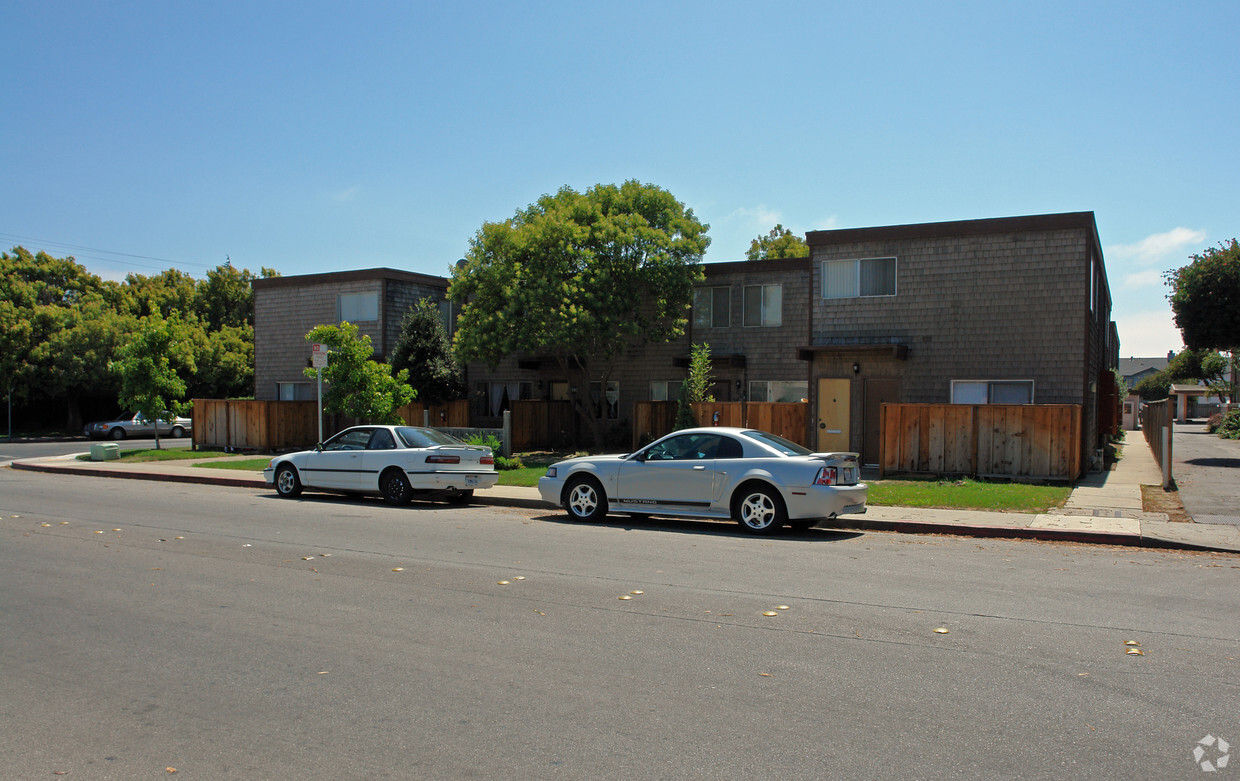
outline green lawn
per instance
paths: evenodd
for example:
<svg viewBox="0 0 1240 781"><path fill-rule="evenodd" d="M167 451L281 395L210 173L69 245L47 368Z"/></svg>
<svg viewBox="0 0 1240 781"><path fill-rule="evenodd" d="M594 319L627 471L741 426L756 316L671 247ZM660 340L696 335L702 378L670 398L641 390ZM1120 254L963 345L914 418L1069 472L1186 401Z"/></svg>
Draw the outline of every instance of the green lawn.
<svg viewBox="0 0 1240 781"><path fill-rule="evenodd" d="M1041 513L1064 504L1072 490L1070 485L1052 485L1000 482L988 482L969 479L958 480L910 479L891 479L869 482L868 501L871 505Z"/></svg>
<svg viewBox="0 0 1240 781"><path fill-rule="evenodd" d="M212 463L205 463L194 465L203 468L223 469L249 471L261 471L266 468L272 458L269 457L241 459L233 461L224 461Z"/></svg>
<svg viewBox="0 0 1240 781"><path fill-rule="evenodd" d="M186 448L180 448L156 449L143 449L119 450L121 460L134 463L160 461L186 460L223 457L230 454L219 451L197 451ZM91 460L88 454L78 455L78 460L87 461Z"/></svg>

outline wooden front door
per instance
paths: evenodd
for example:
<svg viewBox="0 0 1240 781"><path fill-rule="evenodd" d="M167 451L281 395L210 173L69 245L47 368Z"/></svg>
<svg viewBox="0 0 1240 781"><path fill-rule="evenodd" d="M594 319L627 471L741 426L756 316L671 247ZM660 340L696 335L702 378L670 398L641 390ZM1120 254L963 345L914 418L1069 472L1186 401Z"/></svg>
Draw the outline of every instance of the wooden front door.
<svg viewBox="0 0 1240 781"><path fill-rule="evenodd" d="M886 403L900 403L900 382L899 378L865 378L862 447L861 455L863 464L876 466L879 462L881 435L881 404Z"/></svg>
<svg viewBox="0 0 1240 781"><path fill-rule="evenodd" d="M817 414L817 451L824 452L848 451L850 446L850 395L851 379L820 379L818 383Z"/></svg>

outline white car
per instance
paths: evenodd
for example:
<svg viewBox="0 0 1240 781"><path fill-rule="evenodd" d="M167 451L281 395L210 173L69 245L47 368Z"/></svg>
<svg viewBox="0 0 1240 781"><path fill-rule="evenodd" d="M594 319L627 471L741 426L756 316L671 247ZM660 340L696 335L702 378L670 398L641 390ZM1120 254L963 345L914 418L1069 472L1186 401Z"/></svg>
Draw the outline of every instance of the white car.
<svg viewBox="0 0 1240 781"><path fill-rule="evenodd" d="M566 509L572 519L595 522L611 511L630 514L737 520L743 530L755 534L772 534L786 524L803 530L841 514L864 513L868 486L860 482L857 453L815 453L782 437L755 429L713 427L676 431L631 454L580 457L552 464L538 483L541 499Z"/></svg>
<svg viewBox="0 0 1240 781"><path fill-rule="evenodd" d="M490 447L470 445L435 429L404 426L356 426L342 431L314 449L275 456L264 470L264 479L284 498L294 498L306 489L348 493L379 494L390 505L405 505L417 494L438 495L453 503L462 503L472 497L474 490L490 488L499 481Z"/></svg>

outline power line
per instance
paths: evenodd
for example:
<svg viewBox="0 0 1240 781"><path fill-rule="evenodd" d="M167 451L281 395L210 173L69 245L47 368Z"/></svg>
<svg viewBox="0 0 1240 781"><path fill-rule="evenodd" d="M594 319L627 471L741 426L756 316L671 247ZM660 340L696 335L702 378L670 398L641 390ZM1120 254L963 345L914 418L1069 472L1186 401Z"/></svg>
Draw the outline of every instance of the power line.
<svg viewBox="0 0 1240 781"><path fill-rule="evenodd" d="M0 232L0 240L6 242L15 241L19 243L32 242L42 246L61 249L76 250L135 259L150 260L175 266L179 265L192 266L208 269L216 267L208 264L174 260L152 256L148 256L97 248ZM79 257L106 263L120 264L127 262L119 260L94 256L81 256ZM150 268L160 268L155 266L130 262L129 265Z"/></svg>

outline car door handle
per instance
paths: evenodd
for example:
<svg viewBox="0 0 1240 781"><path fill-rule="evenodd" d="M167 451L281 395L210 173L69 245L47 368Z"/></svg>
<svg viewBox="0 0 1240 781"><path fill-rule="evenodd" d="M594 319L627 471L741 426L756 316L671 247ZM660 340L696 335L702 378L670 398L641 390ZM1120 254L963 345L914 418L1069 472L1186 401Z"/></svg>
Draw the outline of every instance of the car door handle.
<svg viewBox="0 0 1240 781"><path fill-rule="evenodd" d="M697 470L703 471L706 469L705 465L695 465L692 469Z"/></svg>

